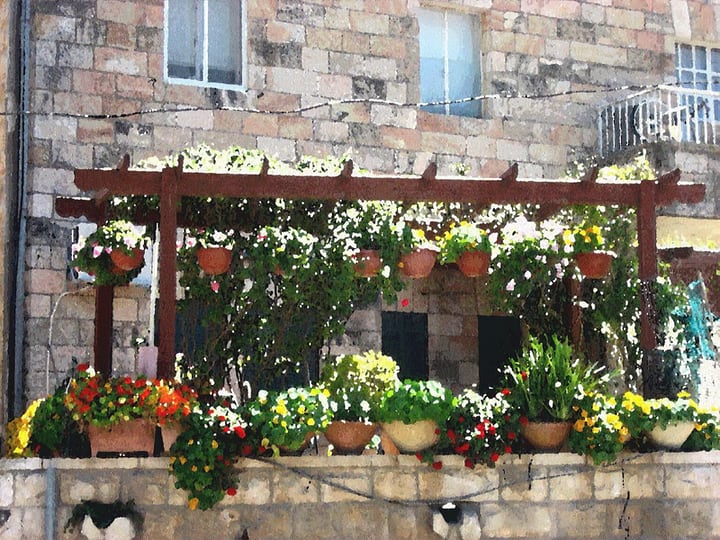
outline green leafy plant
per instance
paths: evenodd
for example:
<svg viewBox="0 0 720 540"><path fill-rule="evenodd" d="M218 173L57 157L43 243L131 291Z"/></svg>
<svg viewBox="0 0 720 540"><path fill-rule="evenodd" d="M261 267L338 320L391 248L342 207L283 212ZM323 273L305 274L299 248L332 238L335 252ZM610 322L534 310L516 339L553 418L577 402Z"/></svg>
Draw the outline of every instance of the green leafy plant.
<svg viewBox="0 0 720 540"><path fill-rule="evenodd" d="M65 387L59 387L54 393L41 401L31 421L31 430L30 445L34 454L45 458L58 456L71 457L78 457L82 454L83 442L85 438L81 431L81 427L73 418L71 413L65 405Z"/></svg>
<svg viewBox="0 0 720 540"><path fill-rule="evenodd" d="M439 241L440 247L439 261L443 264L454 263L464 252L473 252L478 251L490 253L492 246L490 241L488 232L474 223L465 221L451 223L449 229L441 236Z"/></svg>
<svg viewBox="0 0 720 540"><path fill-rule="evenodd" d="M522 415L532 421L566 421L572 418L576 401L585 392L591 392L602 387L609 380L610 374L600 375L605 368L594 365L587 365L578 358L567 339L561 340L554 334L546 344L531 335L519 356L511 359L504 372L504 381L508 402Z"/></svg>
<svg viewBox="0 0 720 540"><path fill-rule="evenodd" d="M574 424L568 440L570 450L579 454L590 456L596 465L613 462L631 437L631 430L626 423L627 418L623 411L623 402L618 400L613 396L607 396L601 393L584 393L575 406L578 417Z"/></svg>
<svg viewBox="0 0 720 540"><path fill-rule="evenodd" d="M234 466L239 456L251 454L251 448L246 440L246 423L232 402L224 400L220 403L203 409L196 407L184 422L185 428L170 449L170 472L175 478L175 487L188 491L188 505L190 509L209 509L227 495L232 496L237 493L238 473Z"/></svg>
<svg viewBox="0 0 720 540"><path fill-rule="evenodd" d="M685 451L707 451L720 449L720 415L716 409L714 410L699 410L697 414L696 427L681 448Z"/></svg>
<svg viewBox="0 0 720 540"><path fill-rule="evenodd" d="M334 420L358 421L375 422L382 397L387 390L394 387L397 380L398 367L395 361L390 357L374 351L368 351L362 354L350 355L343 355L328 363L323 368L320 379L321 386L328 390L330 406Z"/></svg>
<svg viewBox="0 0 720 540"><path fill-rule="evenodd" d="M185 241L185 245L190 248L197 246L200 247L223 247L232 248L235 242L235 237L233 229L225 230L221 230L209 227L203 228L191 228L187 230Z"/></svg>
<svg viewBox="0 0 720 540"><path fill-rule="evenodd" d="M299 451L315 433L324 431L331 419L330 405L328 400L329 390L316 387L293 387L283 391L271 391L261 390L253 401L247 403L244 412L249 431L258 453L262 455L271 450L274 455L279 455L280 451L293 452Z"/></svg>
<svg viewBox="0 0 720 540"><path fill-rule="evenodd" d="M426 381L406 379L401 383L396 384L395 388L386 391L381 402L378 412L378 420L382 422L400 421L409 424L422 420L434 420L440 427L444 426L457 402L451 391L438 382L433 380Z"/></svg>

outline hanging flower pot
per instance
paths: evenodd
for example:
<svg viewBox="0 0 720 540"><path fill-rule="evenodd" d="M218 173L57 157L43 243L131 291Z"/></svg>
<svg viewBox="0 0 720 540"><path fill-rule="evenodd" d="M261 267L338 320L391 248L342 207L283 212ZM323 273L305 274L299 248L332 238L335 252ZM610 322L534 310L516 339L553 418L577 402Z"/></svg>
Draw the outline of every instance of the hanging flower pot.
<svg viewBox="0 0 720 540"><path fill-rule="evenodd" d="M123 271L129 271L137 268L142 264L144 257L144 250L139 248L132 248L132 253L128 255L121 249L113 249L110 253L111 260L117 268Z"/></svg>
<svg viewBox="0 0 720 540"><path fill-rule="evenodd" d="M601 279L605 277L609 274L614 256L611 252L598 252L592 252L576 253L575 258L577 266L585 277L593 279Z"/></svg>
<svg viewBox="0 0 720 540"><path fill-rule="evenodd" d="M353 421L335 420L330 423L325 431L325 435L329 443L333 445L333 452L339 454L360 454L375 434L377 429L376 424L357 421Z"/></svg>
<svg viewBox="0 0 720 540"><path fill-rule="evenodd" d="M484 275L487 273L490 263L490 253L482 251L465 251L457 260L457 265L463 274L468 277L476 277Z"/></svg>
<svg viewBox="0 0 720 540"><path fill-rule="evenodd" d="M353 267L357 276L367 278L375 276L382 269L382 262L378 250L368 249L361 249L354 257L355 262Z"/></svg>
<svg viewBox="0 0 720 540"><path fill-rule="evenodd" d="M429 276L434 266L437 255L437 251L426 248L420 248L408 253L401 255L399 265L401 274L410 278L425 278Z"/></svg>
<svg viewBox="0 0 720 540"><path fill-rule="evenodd" d="M560 450L568 439L573 422L541 422L531 421L521 426L520 431L525 440L536 450L551 452Z"/></svg>
<svg viewBox="0 0 720 540"><path fill-rule="evenodd" d="M224 274L229 269L232 259L232 251L224 247L199 247L197 251L198 264L205 273L211 275L215 275Z"/></svg>

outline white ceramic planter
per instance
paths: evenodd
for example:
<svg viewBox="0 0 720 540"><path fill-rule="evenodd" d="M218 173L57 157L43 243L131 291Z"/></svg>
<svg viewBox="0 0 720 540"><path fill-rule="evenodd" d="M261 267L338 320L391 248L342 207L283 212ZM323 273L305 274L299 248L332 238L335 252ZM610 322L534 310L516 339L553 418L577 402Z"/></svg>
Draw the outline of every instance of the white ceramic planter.
<svg viewBox="0 0 720 540"><path fill-rule="evenodd" d="M678 450L687 439L694 429L694 423L691 421L684 421L668 425L664 430L657 426L648 433L648 437L654 446L661 449L674 450Z"/></svg>
<svg viewBox="0 0 720 540"><path fill-rule="evenodd" d="M438 426L433 420L423 420L410 424L406 424L400 421L396 421L382 424L382 429L402 453L414 453L428 448L436 443L439 437L438 431Z"/></svg>

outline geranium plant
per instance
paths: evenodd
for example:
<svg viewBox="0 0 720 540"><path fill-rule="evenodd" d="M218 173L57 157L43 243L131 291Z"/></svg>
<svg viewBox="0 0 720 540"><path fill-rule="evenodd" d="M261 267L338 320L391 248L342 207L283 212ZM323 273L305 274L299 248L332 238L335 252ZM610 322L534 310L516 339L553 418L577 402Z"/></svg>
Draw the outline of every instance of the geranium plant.
<svg viewBox="0 0 720 540"><path fill-rule="evenodd" d="M475 251L490 253L492 247L488 231L469 221L462 221L458 223L453 222L445 232L439 239L440 250L439 261L443 264L453 263L457 261L464 252L477 252Z"/></svg>
<svg viewBox="0 0 720 540"><path fill-rule="evenodd" d="M382 397L387 390L394 387L397 380L398 367L395 361L390 357L374 351L368 351L363 354L349 355L343 355L328 363L323 368L320 379L321 385L328 390L330 407L332 412L333 420L375 422Z"/></svg>
<svg viewBox="0 0 720 540"><path fill-rule="evenodd" d="M610 374L601 374L605 368L586 364L578 358L567 339L561 340L555 334L545 343L532 335L517 357L511 358L504 372L505 393L511 406L529 421L567 421L573 417L576 401L586 392L590 392L600 388L609 380Z"/></svg>
<svg viewBox="0 0 720 540"><path fill-rule="evenodd" d="M293 387L283 391L274 391L260 390L254 400L246 404L244 411L250 433L258 453L262 455L269 451L278 456L280 452L296 452L301 450L315 433L323 431L331 420L328 390L315 387Z"/></svg>

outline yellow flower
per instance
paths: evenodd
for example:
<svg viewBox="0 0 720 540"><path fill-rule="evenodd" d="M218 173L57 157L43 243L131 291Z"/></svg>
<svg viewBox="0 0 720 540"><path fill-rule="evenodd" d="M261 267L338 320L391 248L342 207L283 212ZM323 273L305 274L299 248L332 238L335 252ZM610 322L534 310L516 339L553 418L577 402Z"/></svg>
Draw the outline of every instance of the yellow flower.
<svg viewBox="0 0 720 540"><path fill-rule="evenodd" d="M179 459L181 465L183 465L187 462L187 458L183 456L180 456Z"/></svg>
<svg viewBox="0 0 720 540"><path fill-rule="evenodd" d="M287 428L287 422L284 420L283 420L280 425L282 426L280 427Z"/></svg>
<svg viewBox="0 0 720 540"><path fill-rule="evenodd" d="M191 471L193 472L197 472L198 469L196 465L194 465L191 467Z"/></svg>
<svg viewBox="0 0 720 540"><path fill-rule="evenodd" d="M574 244L574 236L571 230L565 230L563 233L563 240L566 245L570 245Z"/></svg>
<svg viewBox="0 0 720 540"><path fill-rule="evenodd" d="M585 423L583 419L578 419L575 423L573 427L575 431L580 432L582 432L585 426Z"/></svg>
<svg viewBox="0 0 720 540"><path fill-rule="evenodd" d="M298 413L300 414L304 414L306 411L306 409L304 405L300 405L298 408Z"/></svg>
<svg viewBox="0 0 720 540"><path fill-rule="evenodd" d="M188 506L191 510L195 510L197 507L199 503L199 499L196 497L194 497L188 501Z"/></svg>
<svg viewBox="0 0 720 540"><path fill-rule="evenodd" d="M307 425L310 426L316 425L315 424L315 422L313 418L309 418L307 421Z"/></svg>
<svg viewBox="0 0 720 540"><path fill-rule="evenodd" d="M211 469L209 465L205 465L203 468L204 472L206 472L206 473L210 471L210 469Z"/></svg>
<svg viewBox="0 0 720 540"><path fill-rule="evenodd" d="M267 438L263 438L261 442L261 446L266 447L266 449L269 445L269 439Z"/></svg>
<svg viewBox="0 0 720 540"><path fill-rule="evenodd" d="M218 444L216 440L212 440L211 445L211 446L213 449L217 449L218 448Z"/></svg>
<svg viewBox="0 0 720 540"><path fill-rule="evenodd" d="M194 439L190 439L188 442L188 446L190 446L194 444Z"/></svg>

